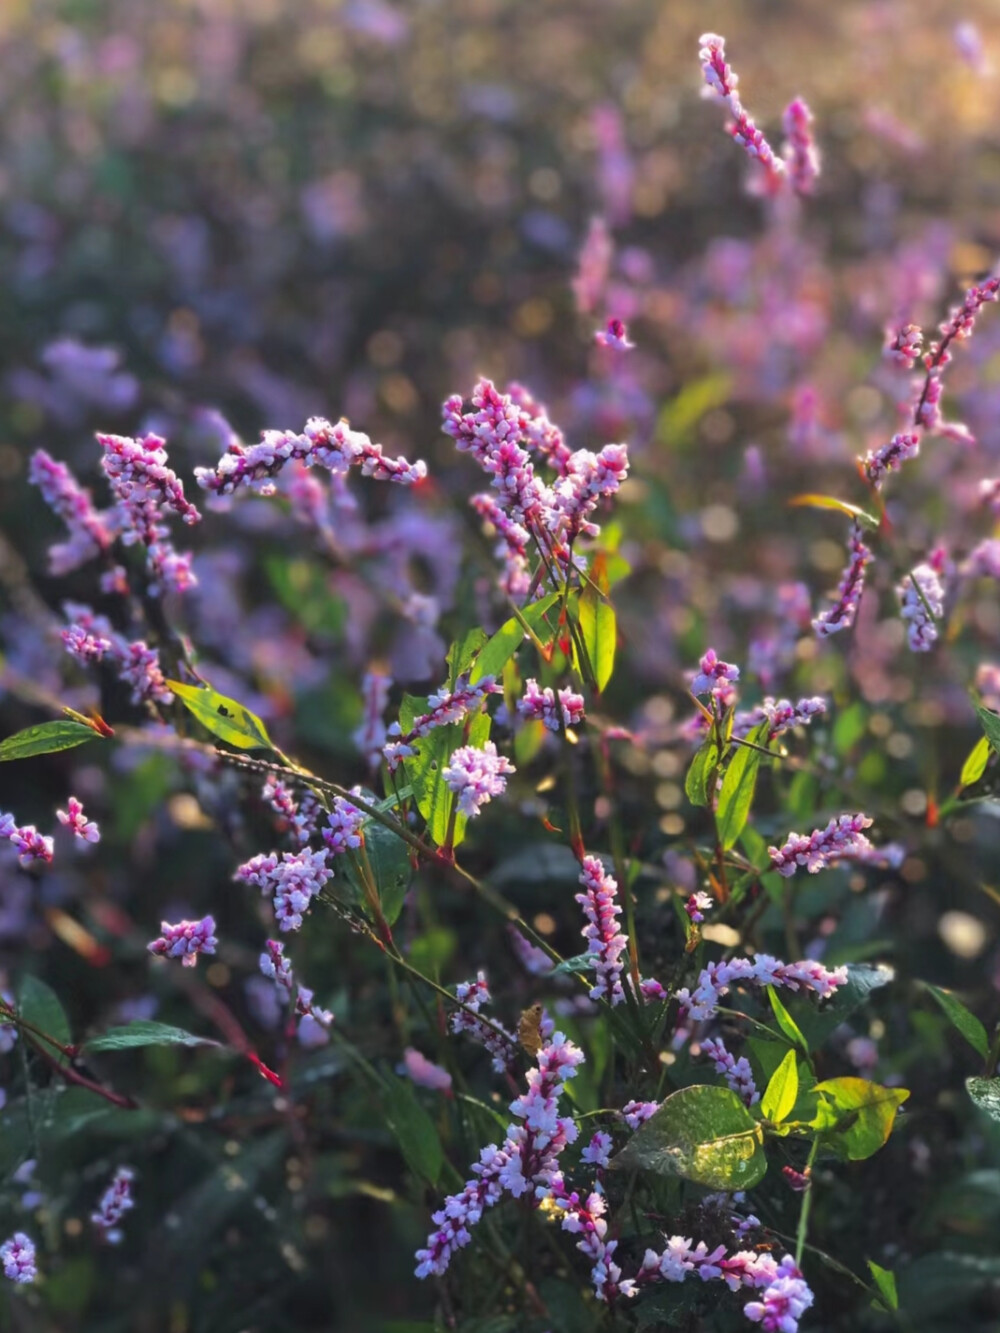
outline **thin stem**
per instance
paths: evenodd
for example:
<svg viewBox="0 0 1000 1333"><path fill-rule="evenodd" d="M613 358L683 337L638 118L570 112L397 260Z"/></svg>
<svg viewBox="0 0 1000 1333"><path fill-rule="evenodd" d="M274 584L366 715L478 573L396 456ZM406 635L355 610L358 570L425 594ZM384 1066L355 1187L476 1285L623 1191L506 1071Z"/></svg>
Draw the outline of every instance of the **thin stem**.
<svg viewBox="0 0 1000 1333"><path fill-rule="evenodd" d="M796 1250L795 1261L797 1266L801 1265L802 1256L806 1243L809 1217L814 1186L812 1181L811 1170L817 1154L819 1145L818 1135L813 1141L811 1145L806 1167L806 1173L809 1178L810 1182L802 1197L802 1202L796 1237Z"/></svg>

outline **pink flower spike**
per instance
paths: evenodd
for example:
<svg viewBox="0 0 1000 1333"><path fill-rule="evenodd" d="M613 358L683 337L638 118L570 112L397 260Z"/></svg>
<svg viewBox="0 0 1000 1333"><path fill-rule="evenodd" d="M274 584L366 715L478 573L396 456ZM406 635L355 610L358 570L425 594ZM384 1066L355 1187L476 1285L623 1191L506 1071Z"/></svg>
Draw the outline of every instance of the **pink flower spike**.
<svg viewBox="0 0 1000 1333"><path fill-rule="evenodd" d="M820 168L819 156L812 133L813 116L807 104L800 98L795 98L784 111L783 123L786 139L784 158L788 181L794 191L800 195L808 195L813 193Z"/></svg>
<svg viewBox="0 0 1000 1333"><path fill-rule="evenodd" d="M100 839L99 827L96 822L88 821L84 815L82 803L75 796L69 796L68 801L68 811L57 810L57 817L62 824L70 829L74 836L88 843L97 843Z"/></svg>
<svg viewBox="0 0 1000 1333"><path fill-rule="evenodd" d="M123 1215L135 1206L131 1192L134 1173L129 1167L120 1167L101 1198L97 1209L91 1216L91 1222L109 1244L115 1245L121 1242L123 1234L118 1225Z"/></svg>
<svg viewBox="0 0 1000 1333"><path fill-rule="evenodd" d="M826 637L853 625L864 588L867 565L872 561L872 553L861 539L859 528L855 524L849 547L850 559L841 579L834 604L819 614L811 623L818 637Z"/></svg>
<svg viewBox="0 0 1000 1333"><path fill-rule="evenodd" d="M776 192L785 179L785 163L777 157L767 140L745 111L736 92L738 78L725 60L725 39L716 34L706 33L701 36L699 54L708 94L716 96L725 103L732 117L726 128L737 144L743 148L751 159L760 163L765 173L765 189L770 193Z"/></svg>
<svg viewBox="0 0 1000 1333"><path fill-rule="evenodd" d="M493 741L486 741L482 748L462 747L453 752L447 765L441 773L446 785L458 796L458 811L470 818L478 817L483 807L506 790L507 775L516 771L513 764L504 756L499 755Z"/></svg>
<svg viewBox="0 0 1000 1333"><path fill-rule="evenodd" d="M605 871L600 858L593 856L585 856L582 863L582 872L579 878L586 891L576 895L576 901L582 905L587 922L582 933L588 941L588 953L592 958L597 979L589 994L592 1000L604 998L613 1006L625 999L621 978L624 964L620 959L627 946L627 937L617 928L622 909L617 900L618 882Z"/></svg>
<svg viewBox="0 0 1000 1333"><path fill-rule="evenodd" d="M613 317L608 320L606 328L595 332L595 341L601 346L621 351L633 349L635 345L628 337L628 332L624 323L619 319Z"/></svg>
<svg viewBox="0 0 1000 1333"><path fill-rule="evenodd" d="M875 850L863 831L872 825L872 819L861 813L833 818L825 828L816 830L808 836L792 833L781 848L769 847L772 868L785 877L793 876L799 868L804 866L811 875L844 860L856 860L866 856Z"/></svg>
<svg viewBox="0 0 1000 1333"><path fill-rule="evenodd" d="M451 1073L431 1061L414 1048L409 1047L404 1051L403 1072L418 1086L436 1091L449 1092L452 1085Z"/></svg>
<svg viewBox="0 0 1000 1333"><path fill-rule="evenodd" d="M155 955L172 958L180 958L184 967L196 966L198 954L215 954L218 941L215 935L215 921L211 915L196 922L184 920L174 925L165 922L161 923L162 935L147 945L147 950Z"/></svg>

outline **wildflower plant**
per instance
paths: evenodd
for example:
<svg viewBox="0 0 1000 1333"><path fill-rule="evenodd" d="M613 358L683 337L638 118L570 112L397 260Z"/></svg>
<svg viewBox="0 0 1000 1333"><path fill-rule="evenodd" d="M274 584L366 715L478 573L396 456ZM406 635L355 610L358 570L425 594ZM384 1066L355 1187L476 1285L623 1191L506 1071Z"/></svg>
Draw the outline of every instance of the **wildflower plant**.
<svg viewBox="0 0 1000 1333"><path fill-rule="evenodd" d="M26 954L0 992L5 1237L0 1264L13 1289L67 1270L44 1194L30 1208L11 1186L38 1154L46 1189L55 1185L66 1137L96 1128L122 1150L112 1163L99 1143L74 1210L88 1215L90 1240L128 1256L149 1226L171 1264L175 1232L236 1223L230 1203L266 1232L310 1218L302 1243L323 1234L328 1201L351 1195L405 1210L414 1250L405 1306L429 1317L413 1328L607 1330L723 1320L787 1333L834 1325L832 1312L857 1295L887 1314L899 1299L885 1253L827 1253L833 1203L898 1146L917 1061L881 1062L868 1016L899 982L855 936L836 940L837 916L907 865L910 837L850 763L855 722L846 669L810 670L861 629L885 565L894 567L898 645L929 655L942 647L945 610L1000 573L996 539L984 536L956 565L941 544L917 561L898 549L887 500L926 459L930 436L964 449L966 428L943 417L944 373L1000 284L976 282L930 342L912 321L890 330L886 352L897 369L913 372L904 428L858 458L864 505L809 491L795 503L849 518L848 559L832 602L811 618L806 588L786 583L760 612L775 624L741 647L734 615L677 636L668 672L678 707L645 710L620 685L643 620L619 615L618 591L643 553L628 537L629 492L656 480L648 449L559 426L525 387L480 377L445 399L440 417L451 452L430 463L379 444L345 420L314 416L248 444L222 422L220 457L194 468L196 507L164 436L98 434L95 449L107 490L101 501L47 450L34 453L28 479L65 530L48 552L48 576L74 581L43 619L53 675L15 681L18 706L52 714L3 738L0 762L25 763L83 748L107 767L121 809L105 809L92 773L56 767L63 809L11 798L0 817L0 873L29 888L36 922L94 972L117 960L140 990L95 1017L73 1012L73 985ZM179 524L193 535L294 532L305 553L264 563L294 626L276 645L310 680L334 673L352 703L328 734L295 723L294 691L271 688L273 618L244 640L209 552L174 549ZM760 205L787 222L823 187L813 114L799 97L786 106L780 154L744 108L722 37L705 33L698 50L707 93L728 110L727 133L751 160ZM79 902L59 884L66 865L86 876L111 849L142 841L127 817L130 792L146 785L174 836L200 840L190 871L129 914L106 888ZM644 353L641 306L624 281L609 295L616 258L610 228L598 218L586 239L574 288L585 347L620 390ZM996 1120L998 1039L948 990L922 988L982 1061L969 1096ZM225 1136L214 1175L153 1218L152 1157L164 1150L183 1178L198 1133ZM975 718L983 732L932 825L972 806L1000 744L987 670ZM463 492L462 517L481 546L460 582L446 549L435 593L426 591L445 530L428 511L445 476ZM688 817L683 839L649 814L647 775L670 778ZM376 1183L387 1153L407 1181L397 1190ZM308 1266L292 1242L272 1247L292 1274ZM349 607L372 606L371 624L354 624ZM382 648L402 641L390 670Z"/></svg>

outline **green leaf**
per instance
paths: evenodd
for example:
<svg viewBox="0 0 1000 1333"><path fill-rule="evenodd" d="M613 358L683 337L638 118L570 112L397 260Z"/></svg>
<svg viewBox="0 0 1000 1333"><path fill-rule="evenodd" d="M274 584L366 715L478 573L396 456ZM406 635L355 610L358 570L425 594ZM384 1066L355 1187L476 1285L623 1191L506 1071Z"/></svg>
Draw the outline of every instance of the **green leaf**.
<svg viewBox="0 0 1000 1333"><path fill-rule="evenodd" d="M747 821L753 800L758 770L762 756L759 750L746 745L737 745L726 769L719 795L716 819L719 840L724 850L729 850L740 836ZM766 745L771 724L766 719L750 732L746 739L757 745Z"/></svg>
<svg viewBox="0 0 1000 1333"><path fill-rule="evenodd" d="M0 762L16 760L69 749L98 738L99 734L94 728L70 719L59 719L36 725L22 730L0 742Z"/></svg>
<svg viewBox="0 0 1000 1333"><path fill-rule="evenodd" d="M805 507L838 511L875 529L879 526L878 520L866 511L837 497L813 493L795 495L788 502L791 507Z"/></svg>
<svg viewBox="0 0 1000 1333"><path fill-rule="evenodd" d="M779 1123L787 1118L797 1099L799 1086L796 1054L795 1050L789 1050L768 1083L767 1087L761 1102L761 1111L768 1120Z"/></svg>
<svg viewBox="0 0 1000 1333"><path fill-rule="evenodd" d="M491 727L491 716L483 711L472 719L432 729L429 734L416 740L417 755L405 761L406 780L412 787L418 809L425 820L431 837L438 846L442 846L446 840L451 814L456 798L441 775L455 749L466 745L481 749L489 738ZM404 735L410 730L416 717L426 712L426 699L405 695L400 706L400 726ZM464 838L467 818L459 813L455 820L453 847L458 847Z"/></svg>
<svg viewBox="0 0 1000 1333"><path fill-rule="evenodd" d="M834 751L841 756L847 755L866 732L868 723L868 715L864 704L857 702L839 714L833 728L831 737Z"/></svg>
<svg viewBox="0 0 1000 1333"><path fill-rule="evenodd" d="M380 905L383 915L391 927L398 919L413 875L408 846L396 833L371 819L364 826L365 849L378 891Z"/></svg>
<svg viewBox="0 0 1000 1333"><path fill-rule="evenodd" d="M985 771L991 750L991 743L986 735L980 738L967 757L963 765L960 776L960 787L968 787L979 781Z"/></svg>
<svg viewBox="0 0 1000 1333"><path fill-rule="evenodd" d="M595 966L596 956L589 953L583 953L564 960L553 968L553 975L562 975L593 970Z"/></svg>
<svg viewBox="0 0 1000 1333"><path fill-rule="evenodd" d="M850 1160L862 1160L871 1156L886 1143L892 1130L898 1108L910 1095L907 1089L885 1087L856 1077L842 1077L818 1083L813 1091L820 1097L820 1110L813 1123L821 1135L823 1146Z"/></svg>
<svg viewBox="0 0 1000 1333"><path fill-rule="evenodd" d="M770 985L766 988L771 1008L778 1026L782 1033L792 1042L802 1049L805 1054L809 1055L809 1045L803 1033L784 1005L774 986Z"/></svg>
<svg viewBox="0 0 1000 1333"><path fill-rule="evenodd" d="M168 687L207 730L220 739L236 748L245 750L274 748L262 721L237 701L222 695L209 687L196 687L173 680L167 680Z"/></svg>
<svg viewBox="0 0 1000 1333"><path fill-rule="evenodd" d="M166 1024L150 1020L137 1020L125 1026L114 1027L99 1036L85 1042L82 1049L87 1052L110 1052L152 1046L220 1046L219 1042L193 1034L185 1030Z"/></svg>
<svg viewBox="0 0 1000 1333"><path fill-rule="evenodd" d="M607 597L608 583L603 554L595 557L590 573L590 578L580 595L578 611L580 629L598 692L603 692L613 673L617 641L617 626L615 609Z"/></svg>
<svg viewBox="0 0 1000 1333"><path fill-rule="evenodd" d="M685 779L685 793L693 806L706 807L709 800L708 783L717 766L719 756L718 747L714 739L710 737L701 746L692 760Z"/></svg>
<svg viewBox="0 0 1000 1333"><path fill-rule="evenodd" d="M715 372L687 383L670 402L665 405L660 412L656 431L657 439L671 448L679 448L693 443L696 438L696 428L701 419L711 410L724 404L728 401L732 387L732 377L724 372Z"/></svg>
<svg viewBox="0 0 1000 1333"><path fill-rule="evenodd" d="M443 1150L435 1124L415 1095L409 1083L390 1075L380 1099L380 1112L394 1136L409 1167L431 1185L436 1185L444 1160Z"/></svg>
<svg viewBox="0 0 1000 1333"><path fill-rule="evenodd" d="M966 1089L973 1103L995 1121L1000 1122L1000 1078L971 1077L966 1080Z"/></svg>
<svg viewBox="0 0 1000 1333"><path fill-rule="evenodd" d="M17 999L18 1014L24 1021L64 1046L70 1046L72 1039L70 1024L61 1003L55 993L46 983L31 975L26 975L22 980ZM45 1042L44 1049L62 1063L66 1059Z"/></svg>
<svg viewBox="0 0 1000 1333"><path fill-rule="evenodd" d="M1000 753L1000 716L980 706L976 708L977 716L990 745L995 752Z"/></svg>
<svg viewBox="0 0 1000 1333"><path fill-rule="evenodd" d="M339 637L343 629L347 613L346 604L342 599L331 594L328 573L317 564L300 557L289 558L281 555L270 555L264 561L265 571L281 603L308 633L335 638Z"/></svg>
<svg viewBox="0 0 1000 1333"><path fill-rule="evenodd" d="M891 1271L881 1267L873 1261L868 1260L867 1265L882 1297L886 1307L891 1310L897 1310L899 1305L895 1275Z"/></svg>
<svg viewBox="0 0 1000 1333"><path fill-rule="evenodd" d="M918 983L933 996L952 1024L980 1056L985 1060L989 1051L989 1041L985 1026L951 992L925 982Z"/></svg>
<svg viewBox="0 0 1000 1333"><path fill-rule="evenodd" d="M469 631L460 639L452 643L446 656L446 660L449 665L449 688L454 689L459 678L469 672L479 653L488 640L484 630L478 628Z"/></svg>
<svg viewBox="0 0 1000 1333"><path fill-rule="evenodd" d="M666 1099L658 1111L645 1122L610 1163L613 1168L643 1170L666 1176L679 1176L717 1190L742 1190L757 1184L766 1172L767 1162L762 1146L762 1130L736 1093L727 1088L699 1084L679 1090Z"/></svg>
<svg viewBox="0 0 1000 1333"><path fill-rule="evenodd" d="M511 617L493 635L481 649L470 674L470 683L476 684L485 676L490 675L499 678L505 665L520 647L525 637L524 627L516 617ZM558 600L559 594L554 592L527 607L521 609L521 615L538 635L546 613Z"/></svg>

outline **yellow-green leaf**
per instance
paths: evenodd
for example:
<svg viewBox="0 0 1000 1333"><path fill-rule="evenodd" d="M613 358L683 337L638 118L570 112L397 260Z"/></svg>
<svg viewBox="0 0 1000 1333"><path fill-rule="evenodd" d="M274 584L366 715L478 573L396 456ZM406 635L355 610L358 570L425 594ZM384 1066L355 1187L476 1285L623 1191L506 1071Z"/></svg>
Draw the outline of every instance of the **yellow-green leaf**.
<svg viewBox="0 0 1000 1333"><path fill-rule="evenodd" d="M963 765L960 776L960 786L965 787L973 785L981 778L986 768L991 750L990 740L984 734L973 748L967 757Z"/></svg>
<svg viewBox="0 0 1000 1333"><path fill-rule="evenodd" d="M813 1091L820 1097L820 1109L813 1126L821 1133L823 1146L850 1160L862 1160L871 1156L886 1143L892 1130L898 1108L911 1095L907 1089L889 1088L855 1077L842 1077L818 1083Z"/></svg>
<svg viewBox="0 0 1000 1333"><path fill-rule="evenodd" d="M795 495L788 502L791 507L808 507L838 511L873 528L878 526L878 520L866 511L854 505L833 496L811 493Z"/></svg>
<svg viewBox="0 0 1000 1333"><path fill-rule="evenodd" d="M237 701L220 694L210 687L197 687L168 679L167 684L170 689L206 729L221 740L239 749L274 749L262 720Z"/></svg>
<svg viewBox="0 0 1000 1333"><path fill-rule="evenodd" d="M762 756L759 750L749 745L737 745L722 780L716 817L718 837L724 850L729 850L739 838L747 821L753 800L758 770ZM766 719L745 738L756 745L766 745L771 724Z"/></svg>
<svg viewBox="0 0 1000 1333"><path fill-rule="evenodd" d="M608 581L603 555L597 555L590 572L590 578L580 595L578 612L580 629L598 692L603 692L613 673L617 641L617 625L614 607L607 598Z"/></svg>
<svg viewBox="0 0 1000 1333"><path fill-rule="evenodd" d="M799 1084L796 1051L790 1048L770 1079L761 1102L761 1111L768 1120L779 1123L787 1118L797 1100Z"/></svg>

